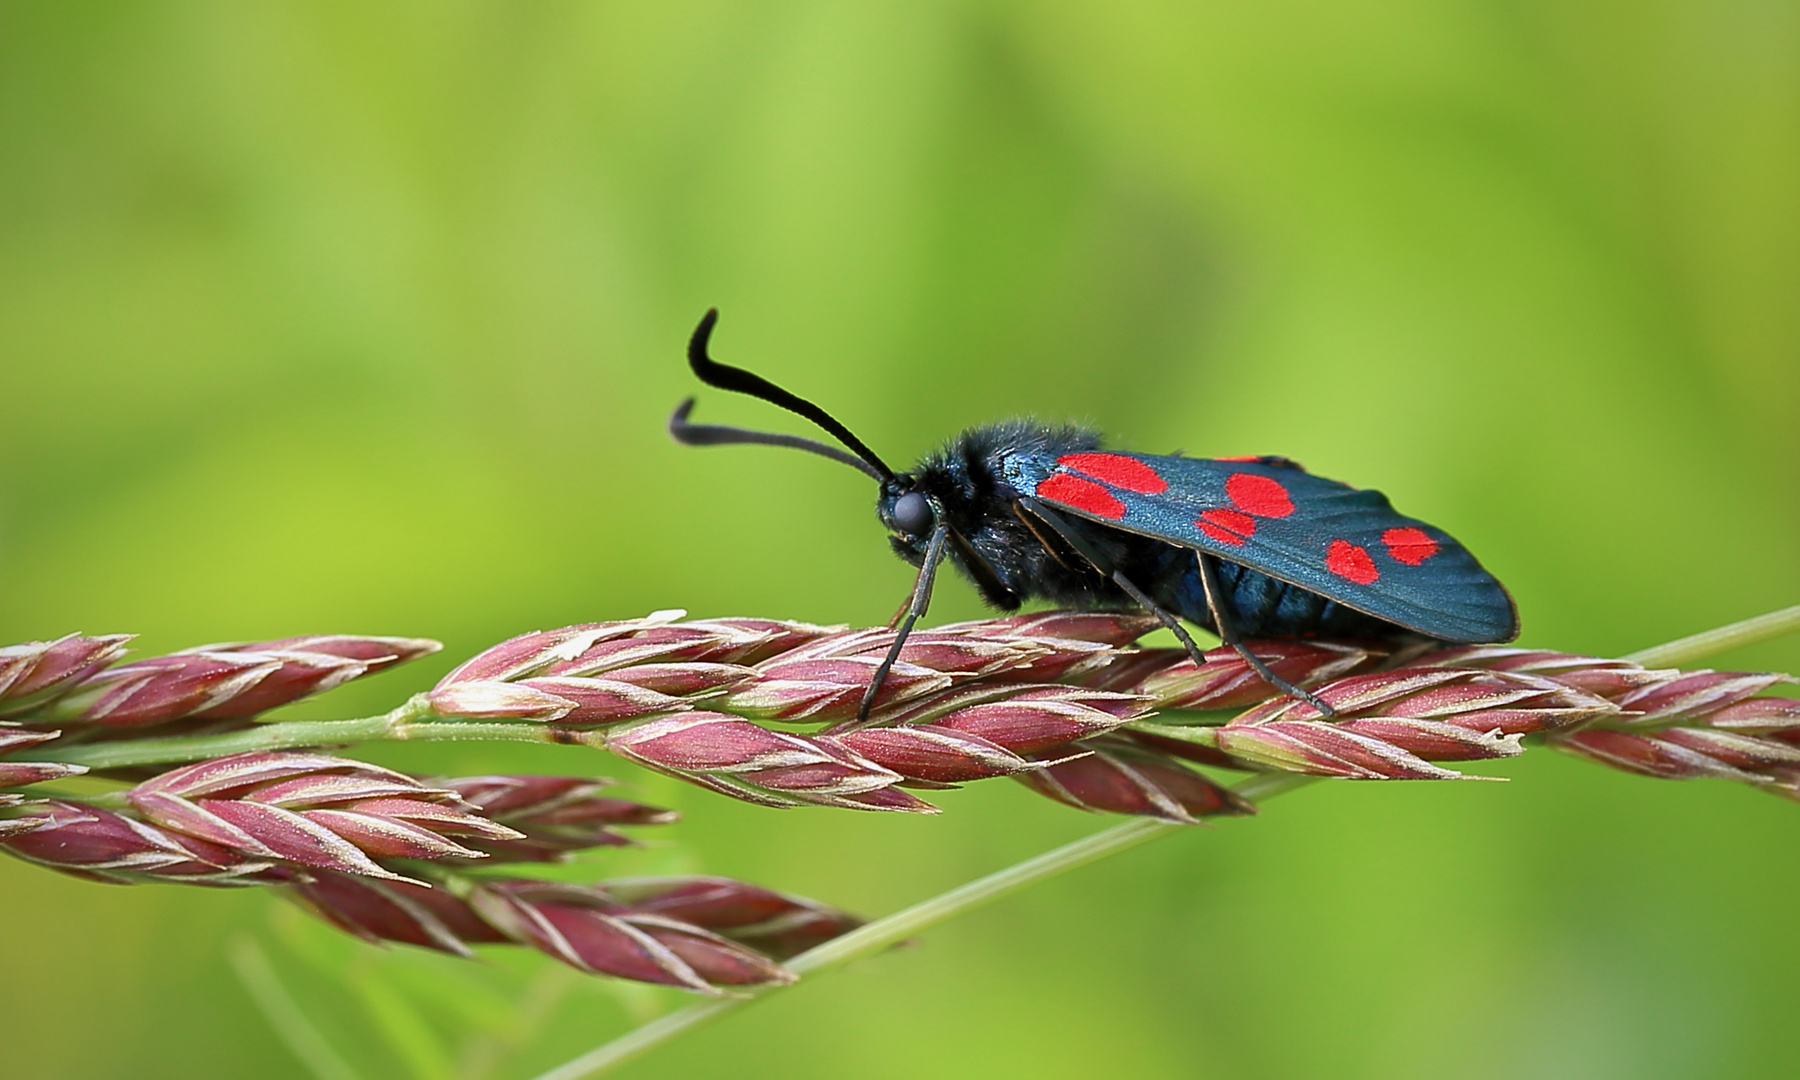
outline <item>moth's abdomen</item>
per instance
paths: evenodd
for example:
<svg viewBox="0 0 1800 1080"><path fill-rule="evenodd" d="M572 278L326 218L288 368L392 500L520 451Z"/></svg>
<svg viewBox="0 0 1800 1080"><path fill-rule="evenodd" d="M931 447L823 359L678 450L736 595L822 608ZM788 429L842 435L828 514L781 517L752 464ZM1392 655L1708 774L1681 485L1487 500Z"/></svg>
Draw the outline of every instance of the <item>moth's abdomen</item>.
<svg viewBox="0 0 1800 1080"><path fill-rule="evenodd" d="M1248 638L1340 637L1385 640L1416 635L1404 628L1345 606L1320 595L1233 562L1218 560L1218 578L1225 604L1239 633ZM1151 593L1163 605L1212 633L1218 632L1206 603L1203 583L1192 550L1158 544L1156 576L1151 579L1163 585Z"/></svg>

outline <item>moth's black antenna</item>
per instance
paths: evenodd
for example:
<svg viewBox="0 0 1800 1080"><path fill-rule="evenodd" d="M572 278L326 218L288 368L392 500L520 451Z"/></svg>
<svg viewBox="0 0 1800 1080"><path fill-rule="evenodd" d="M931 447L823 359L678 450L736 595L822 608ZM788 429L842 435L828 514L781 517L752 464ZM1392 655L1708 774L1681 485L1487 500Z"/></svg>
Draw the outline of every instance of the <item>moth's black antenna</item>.
<svg viewBox="0 0 1800 1080"><path fill-rule="evenodd" d="M698 446L736 444L774 445L802 450L851 466L878 481L888 479L870 464L840 448L801 436L757 431L728 426L689 423L688 418L696 402L691 396L679 405L669 419L668 432L680 444Z"/></svg>
<svg viewBox="0 0 1800 1080"><path fill-rule="evenodd" d="M718 317L718 309L712 308L705 314L691 337L688 349L690 367L702 382L716 388L755 397L801 415L835 437L853 452L860 462L855 465L882 481L893 479L894 473L873 451L842 424L819 407L746 370L716 362L708 355L707 346ZM717 444L723 442L750 442L790 446L844 461L832 448L809 440L737 429L690 426L687 430L699 429L701 444ZM671 420L670 431L679 441L686 441L679 432L677 422L685 423L685 409L679 409ZM727 432L750 437L742 438L727 436Z"/></svg>

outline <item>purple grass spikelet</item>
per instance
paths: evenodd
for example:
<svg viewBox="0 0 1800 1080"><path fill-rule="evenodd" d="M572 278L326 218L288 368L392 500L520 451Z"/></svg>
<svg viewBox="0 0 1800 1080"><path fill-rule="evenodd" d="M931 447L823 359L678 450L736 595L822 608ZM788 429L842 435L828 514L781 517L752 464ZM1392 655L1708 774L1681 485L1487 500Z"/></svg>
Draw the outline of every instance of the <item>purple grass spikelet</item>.
<svg viewBox="0 0 1800 1080"><path fill-rule="evenodd" d="M87 643L82 657L64 658L61 665L73 671L76 683L60 686L55 699L37 704L35 711L50 722L125 727L149 726L180 719L240 720L332 688L369 673L439 650L441 644L425 639L335 635L318 635L271 641L212 645L106 667L101 660L115 659L126 637L103 639L63 639L56 647ZM93 658L76 672L75 665L89 653Z"/></svg>
<svg viewBox="0 0 1800 1080"><path fill-rule="evenodd" d="M395 942L427 948L471 959L474 944L507 942L511 939L481 919L467 903L446 889L407 881L380 880L328 870L315 870L292 874L288 890L296 900L319 917L370 943Z"/></svg>
<svg viewBox="0 0 1800 1080"><path fill-rule="evenodd" d="M1016 775L1014 779L1040 794L1080 809L1155 818L1177 824L1193 824L1205 817L1255 814L1255 805L1171 757L1124 740L1088 743L1089 751L1071 759L1047 764L1043 769Z"/></svg>
<svg viewBox="0 0 1800 1080"><path fill-rule="evenodd" d="M1125 685L1152 700L1157 708L1191 710L1244 708L1277 696L1275 690L1232 649L1223 647L1205 652L1207 664L1197 667L1181 649L1154 649L1126 655L1118 673L1109 670L1100 674L1094 683L1111 687ZM1326 642L1254 641L1247 647L1276 674L1296 686L1314 687L1367 667L1383 658L1384 652L1373 647Z"/></svg>
<svg viewBox="0 0 1800 1080"><path fill-rule="evenodd" d="M56 800L48 800L27 808L25 820L38 823L28 833L0 838L12 855L88 880L127 884L157 881L212 885L254 884L265 880L274 863L208 841L180 834L100 808Z"/></svg>
<svg viewBox="0 0 1800 1080"><path fill-rule="evenodd" d="M509 775L453 778L437 781L437 785L457 793L466 803L487 818L521 833L518 839L469 838L464 843L499 860L511 862L556 862L579 850L630 845L635 841L615 830L622 826L664 825L679 820L676 812L599 794L614 783L606 778Z"/></svg>
<svg viewBox="0 0 1800 1080"><path fill-rule="evenodd" d="M607 748L642 765L747 801L775 807L791 807L805 804L931 813L937 808L901 791L883 792L899 783L904 777L865 758L841 742L772 731L748 720L719 713L693 712L669 718L639 722L607 731Z"/></svg>
<svg viewBox="0 0 1800 1080"><path fill-rule="evenodd" d="M863 925L861 919L818 902L723 877L689 876L683 877L616 879L594 886L633 911L673 918L701 927L782 961Z"/></svg>
<svg viewBox="0 0 1800 1080"><path fill-rule="evenodd" d="M410 777L353 760L317 754L262 752L233 755L177 769L136 785L126 795L131 805L148 820L168 830L260 858L393 880L404 877L376 863L376 858L481 859L486 855L449 839L454 836L493 840L518 840L524 835L480 816L452 790L429 788Z"/></svg>
<svg viewBox="0 0 1800 1080"><path fill-rule="evenodd" d="M530 946L581 971L682 988L702 994L718 994L722 987L784 984L796 977L771 959L710 931L660 914L635 912L617 903L601 889L547 882L515 880L481 884L470 893L469 904L482 919L512 940Z"/></svg>
<svg viewBox="0 0 1800 1080"><path fill-rule="evenodd" d="M102 670L124 655L125 647L134 635L109 635L94 637L71 634L53 641L24 643L0 648L0 718L24 715L39 709L70 690L83 679Z"/></svg>

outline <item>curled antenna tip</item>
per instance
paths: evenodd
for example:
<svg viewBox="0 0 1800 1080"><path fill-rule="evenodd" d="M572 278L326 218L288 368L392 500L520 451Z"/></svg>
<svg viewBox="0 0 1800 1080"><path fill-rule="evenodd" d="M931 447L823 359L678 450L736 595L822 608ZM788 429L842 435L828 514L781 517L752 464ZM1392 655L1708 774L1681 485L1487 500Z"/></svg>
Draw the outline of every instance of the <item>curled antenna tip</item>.
<svg viewBox="0 0 1800 1080"><path fill-rule="evenodd" d="M687 420L697 401L696 397L690 396L678 404L667 421L667 429L670 435L678 442L684 441L682 437L683 433L682 429L687 426Z"/></svg>
<svg viewBox="0 0 1800 1080"><path fill-rule="evenodd" d="M718 308L712 307L707 310L691 336L688 351L690 363L698 370L700 366L712 363L710 357L706 356L710 337L718 319Z"/></svg>

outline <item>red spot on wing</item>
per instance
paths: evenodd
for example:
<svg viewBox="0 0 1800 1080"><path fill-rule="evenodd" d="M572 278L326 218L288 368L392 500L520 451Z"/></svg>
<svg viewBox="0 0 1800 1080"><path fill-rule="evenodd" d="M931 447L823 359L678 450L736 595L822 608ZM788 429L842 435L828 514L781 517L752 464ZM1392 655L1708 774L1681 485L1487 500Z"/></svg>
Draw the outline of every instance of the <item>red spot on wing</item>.
<svg viewBox="0 0 1800 1080"><path fill-rule="evenodd" d="M1285 487L1274 479L1256 474L1241 472L1231 474L1226 481L1226 494L1238 510L1264 517L1283 518L1293 514L1295 507Z"/></svg>
<svg viewBox="0 0 1800 1080"><path fill-rule="evenodd" d="M1056 473L1046 478L1036 486L1035 494L1040 497L1109 519L1116 520L1124 518L1126 507L1098 483L1065 473Z"/></svg>
<svg viewBox="0 0 1800 1080"><path fill-rule="evenodd" d="M1194 523L1204 534L1215 541L1234 546L1240 546L1255 533L1256 525L1254 518L1236 511L1221 508L1206 511Z"/></svg>
<svg viewBox="0 0 1800 1080"><path fill-rule="evenodd" d="M1367 550L1343 539L1334 539L1329 546L1326 558L1326 568L1332 573L1358 584L1367 585L1374 583L1381 576Z"/></svg>
<svg viewBox="0 0 1800 1080"><path fill-rule="evenodd" d="M1123 455L1107 453L1078 453L1061 456L1056 461L1064 467L1124 489L1143 494L1158 494L1166 491L1169 484L1150 467L1140 460Z"/></svg>
<svg viewBox="0 0 1800 1080"><path fill-rule="evenodd" d="M1382 533L1382 541L1390 555L1398 561L1411 566L1419 565L1437 553L1440 547L1437 541L1420 529L1412 527L1391 528Z"/></svg>

